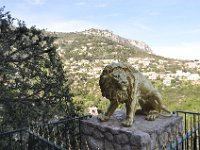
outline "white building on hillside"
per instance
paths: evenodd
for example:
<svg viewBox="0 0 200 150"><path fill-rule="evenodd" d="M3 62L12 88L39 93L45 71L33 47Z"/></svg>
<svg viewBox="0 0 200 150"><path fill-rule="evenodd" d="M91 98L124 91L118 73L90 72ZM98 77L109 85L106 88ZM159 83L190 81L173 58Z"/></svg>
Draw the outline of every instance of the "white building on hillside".
<svg viewBox="0 0 200 150"><path fill-rule="evenodd" d="M189 80L196 81L194 80L199 80L200 78L199 74L192 74L188 76L187 79Z"/></svg>

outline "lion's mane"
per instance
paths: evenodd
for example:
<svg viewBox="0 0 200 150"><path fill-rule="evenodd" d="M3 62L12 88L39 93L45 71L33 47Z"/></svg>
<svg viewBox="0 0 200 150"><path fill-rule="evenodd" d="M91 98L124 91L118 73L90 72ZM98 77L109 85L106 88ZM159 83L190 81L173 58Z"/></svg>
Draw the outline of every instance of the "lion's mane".
<svg viewBox="0 0 200 150"><path fill-rule="evenodd" d="M132 74L133 70L134 71L129 65L121 63L113 63L105 67L100 77L99 83L103 98L104 97L105 97L111 101L115 101L121 103L126 102L124 101L130 100L133 93L133 88L134 78ZM119 75L123 73L124 73L126 80L128 83L129 84L125 85L127 87L126 90L122 90L121 87L122 86L120 82L121 78L114 79L113 74L114 72Z"/></svg>

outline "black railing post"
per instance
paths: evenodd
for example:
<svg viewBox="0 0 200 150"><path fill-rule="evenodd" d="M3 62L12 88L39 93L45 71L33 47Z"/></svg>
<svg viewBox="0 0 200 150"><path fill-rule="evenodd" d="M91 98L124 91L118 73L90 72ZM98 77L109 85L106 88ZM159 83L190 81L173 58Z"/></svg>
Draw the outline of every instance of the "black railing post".
<svg viewBox="0 0 200 150"><path fill-rule="evenodd" d="M181 135L181 140L184 141L184 132L182 132ZM185 142L182 142L181 147L182 145L182 150L184 150Z"/></svg>
<svg viewBox="0 0 200 150"><path fill-rule="evenodd" d="M81 119L79 117L78 121L78 125L79 135L79 144L80 150L82 150L82 146L81 148L82 144L82 140L81 142L82 138L82 134L81 131L82 133L81 128Z"/></svg>
<svg viewBox="0 0 200 150"><path fill-rule="evenodd" d="M12 141L11 134L9 134L9 145L7 145L11 147L12 150Z"/></svg>
<svg viewBox="0 0 200 150"><path fill-rule="evenodd" d="M188 137L189 130L189 122L190 121L186 120L187 121L186 126L187 127L186 136ZM189 149L189 138L188 138L186 140L186 148Z"/></svg>
<svg viewBox="0 0 200 150"><path fill-rule="evenodd" d="M188 128L188 124L187 117L186 113L184 112L185 126L185 133L183 134L187 134L188 133L188 129L186 128ZM183 143L185 143L185 148L188 148L188 140L187 140Z"/></svg>
<svg viewBox="0 0 200 150"><path fill-rule="evenodd" d="M20 140L19 145L21 148L21 150L23 150L23 142L22 135L23 137L22 132L24 131L20 131L20 138L19 142Z"/></svg>
<svg viewBox="0 0 200 150"><path fill-rule="evenodd" d="M192 133L190 139L189 137L190 141L191 146L190 144L191 149L194 149L193 145L194 147L193 143L193 139L192 141L193 137L193 133L192 131ZM193 129L193 124L192 117L190 117L190 131L194 130Z"/></svg>
<svg viewBox="0 0 200 150"><path fill-rule="evenodd" d="M34 150L32 146L33 142L33 134L32 136L29 132L28 134L29 135L28 140L28 150Z"/></svg>
<svg viewBox="0 0 200 150"><path fill-rule="evenodd" d="M196 119L196 114L194 114L193 117L193 126L195 131L194 134L194 141L193 139L194 150L197 150L197 136L196 132L197 134L196 122L197 124Z"/></svg>
<svg viewBox="0 0 200 150"><path fill-rule="evenodd" d="M64 135L63 139L64 139L63 143L63 147L66 148L68 147L66 147L67 143L67 140L66 135L67 129L66 125L67 126L65 121L64 126L64 130L63 137Z"/></svg>
<svg viewBox="0 0 200 150"><path fill-rule="evenodd" d="M198 115L198 144L199 150L200 150L200 115Z"/></svg>

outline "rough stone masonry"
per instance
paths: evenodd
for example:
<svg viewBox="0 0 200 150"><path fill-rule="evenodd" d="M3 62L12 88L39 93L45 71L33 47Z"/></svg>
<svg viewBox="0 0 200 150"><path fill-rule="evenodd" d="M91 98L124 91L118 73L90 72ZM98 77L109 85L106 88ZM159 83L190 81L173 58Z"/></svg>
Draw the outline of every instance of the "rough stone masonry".
<svg viewBox="0 0 200 150"><path fill-rule="evenodd" d="M160 116L159 118L154 121L146 121L144 116L140 115L136 115L133 125L129 128L121 126L121 120L125 118L125 112L121 110L117 110L112 116L108 122L99 122L97 118L93 117L89 119L82 122L81 129L83 134L81 140L82 138L82 149L85 150L143 150L149 150L162 149L168 145L170 141L174 140L178 133L182 131L182 117L179 116L165 117Z"/></svg>

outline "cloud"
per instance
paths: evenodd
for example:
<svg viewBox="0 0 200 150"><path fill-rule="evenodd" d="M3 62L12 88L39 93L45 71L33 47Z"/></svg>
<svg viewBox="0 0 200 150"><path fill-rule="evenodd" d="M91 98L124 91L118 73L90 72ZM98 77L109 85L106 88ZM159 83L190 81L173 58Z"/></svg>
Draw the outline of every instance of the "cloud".
<svg viewBox="0 0 200 150"><path fill-rule="evenodd" d="M144 31L151 32L154 30L152 28L144 23L138 22L136 22L132 24L133 28L137 29L135 30Z"/></svg>
<svg viewBox="0 0 200 150"><path fill-rule="evenodd" d="M90 3L92 2L79 1L79 2L74 3L75 5L80 6L87 6L85 5L92 7L100 8L104 8L108 6L110 4L107 2L94 2Z"/></svg>
<svg viewBox="0 0 200 150"><path fill-rule="evenodd" d="M78 6L83 6L87 4L84 2L78 2L74 4Z"/></svg>
<svg viewBox="0 0 200 150"><path fill-rule="evenodd" d="M198 59L200 60L200 43L196 42L185 42L183 43L178 44L180 45L165 46L153 47L152 45L153 52L158 55L160 55L166 57L178 59L187 59L191 60Z"/></svg>
<svg viewBox="0 0 200 150"><path fill-rule="evenodd" d="M200 27L198 28L196 28L188 30L181 32L183 34L197 34L198 33L199 35L200 31Z"/></svg>
<svg viewBox="0 0 200 150"><path fill-rule="evenodd" d="M108 3L98 3L100 4L96 4L95 7L102 8L104 8L108 6Z"/></svg>
<svg viewBox="0 0 200 150"><path fill-rule="evenodd" d="M146 13L148 13L148 15L153 16L160 16L162 14L159 12L154 11L150 11Z"/></svg>
<svg viewBox="0 0 200 150"><path fill-rule="evenodd" d="M110 17L121 17L122 15L122 13L114 12L115 13L111 13L106 16Z"/></svg>
<svg viewBox="0 0 200 150"><path fill-rule="evenodd" d="M53 31L60 32L69 32L82 31L86 29L93 28L101 28L98 25L93 23L82 20L74 20L66 21L58 20L53 22L49 22L43 23L43 22L36 24L37 27L42 29L46 29L49 31L55 32Z"/></svg>
<svg viewBox="0 0 200 150"><path fill-rule="evenodd" d="M116 24L116 23L109 27L111 28L111 29L116 31L123 36L129 38L135 38L142 37L148 33L148 35L149 35L153 34L154 30L151 26L144 22L139 20L138 22L135 18L131 18L126 21L120 22ZM121 14L116 14L116 16L118 15L120 17L123 15Z"/></svg>
<svg viewBox="0 0 200 150"><path fill-rule="evenodd" d="M24 0L27 2L33 5L43 5L44 4L46 0Z"/></svg>

